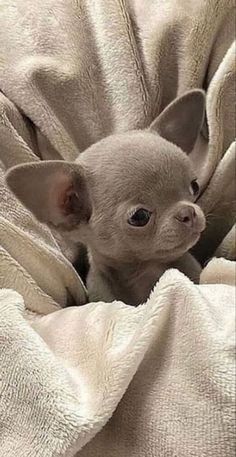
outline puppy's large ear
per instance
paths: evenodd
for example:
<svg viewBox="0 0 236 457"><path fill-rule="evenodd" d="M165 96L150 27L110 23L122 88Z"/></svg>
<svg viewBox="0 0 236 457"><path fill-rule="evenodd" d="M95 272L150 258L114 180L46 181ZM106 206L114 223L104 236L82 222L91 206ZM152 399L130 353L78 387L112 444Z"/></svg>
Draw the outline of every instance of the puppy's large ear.
<svg viewBox="0 0 236 457"><path fill-rule="evenodd" d="M154 131L167 140L175 144L188 154L192 151L193 148L203 123L205 110L205 95L203 91L197 89L189 92L178 98L168 105L160 115L154 120L149 129Z"/></svg>
<svg viewBox="0 0 236 457"><path fill-rule="evenodd" d="M91 204L84 171L80 165L63 161L44 161L40 162L20 165L9 170L6 176L6 181L8 186L20 201L36 216L39 221L50 224L58 228L66 230L70 230L76 227L79 223L87 221L91 214Z"/></svg>

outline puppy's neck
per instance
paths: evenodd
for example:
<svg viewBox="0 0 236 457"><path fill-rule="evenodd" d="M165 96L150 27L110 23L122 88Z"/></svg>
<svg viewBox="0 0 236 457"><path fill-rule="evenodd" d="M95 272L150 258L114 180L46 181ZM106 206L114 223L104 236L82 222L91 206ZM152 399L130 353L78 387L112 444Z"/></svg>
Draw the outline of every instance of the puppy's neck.
<svg viewBox="0 0 236 457"><path fill-rule="evenodd" d="M128 263L130 262L114 261L103 255L93 250L89 252L90 270L90 278L88 286L89 290L95 284L94 290L90 291L90 299L95 300L99 299L98 295L102 290L103 300L105 295L107 295L107 302L115 298L131 305L136 305L145 302L155 284L166 269L168 267L156 261L136 262ZM99 289L99 293L95 289Z"/></svg>
<svg viewBox="0 0 236 457"><path fill-rule="evenodd" d="M94 251L89 253L90 261L90 268L87 283L90 301L97 301L102 300L107 302L111 302L115 300L120 300L129 305L137 305L146 302L152 290L161 276L169 268L177 268L189 277L193 282L198 283L201 269L199 264L189 252L187 252L175 262L166 264L162 263L157 260L152 260L145 262L137 262L129 263L114 261Z"/></svg>

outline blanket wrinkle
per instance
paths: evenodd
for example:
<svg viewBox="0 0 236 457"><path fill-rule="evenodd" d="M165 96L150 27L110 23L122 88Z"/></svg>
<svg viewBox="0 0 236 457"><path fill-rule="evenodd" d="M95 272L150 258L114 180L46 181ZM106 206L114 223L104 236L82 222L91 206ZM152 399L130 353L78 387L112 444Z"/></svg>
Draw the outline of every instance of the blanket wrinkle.
<svg viewBox="0 0 236 457"><path fill-rule="evenodd" d="M86 0L69 1L63 0L0 0L0 316L0 456L9 457L223 457L233 457L235 453L235 258L235 72L235 6L233 0ZM157 284L146 303L135 308L119 303L87 303L86 291L72 264L79 249L65 242L61 236L39 222L22 206L5 185L4 174L12 166L27 162L49 159L73 160L90 145L110 134L145 127L177 96L195 87L206 90L206 119L191 156L201 188L199 203L208 216L207 228L193 252L203 265L212 257L202 272L200 285L195 285L176 270L166 272Z"/></svg>
<svg viewBox="0 0 236 457"><path fill-rule="evenodd" d="M183 274L171 269L160 280L147 303L136 308L117 302L111 304L93 303L80 307L71 307L51 313L27 323L22 316L23 306L22 298L16 292L1 290L0 303L3 326L2 334L9 336L0 340L5 349L0 354L4 361L2 376L12 385L22 377L27 379L28 388L20 393L20 399L13 401L14 415L7 415L9 400L6 389L3 393L0 404L4 412L3 419L16 430L21 426L21 439L15 438L20 450L29 450L28 454L19 453L15 455L73 455L91 457L106 456L125 457L128 453L132 456L172 455L217 456L234 456L234 411L235 329L231 324L235 316L235 291L232 286L218 285L193 285ZM1 449L4 455L14 455L7 439L2 439ZM9 380L6 361L9 351L14 369ZM226 271L232 262L218 259ZM25 341L21 348L20 367L19 371L19 340ZM19 422L20 410L24 411L24 421ZM31 435L31 442L27 441L26 428ZM32 411L27 410L29 399Z"/></svg>

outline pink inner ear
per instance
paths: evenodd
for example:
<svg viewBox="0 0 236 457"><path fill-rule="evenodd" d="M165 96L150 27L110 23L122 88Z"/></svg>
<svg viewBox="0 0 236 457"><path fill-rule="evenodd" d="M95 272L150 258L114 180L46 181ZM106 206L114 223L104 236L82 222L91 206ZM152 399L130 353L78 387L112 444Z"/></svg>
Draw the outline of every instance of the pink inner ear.
<svg viewBox="0 0 236 457"><path fill-rule="evenodd" d="M50 199L52 207L57 214L59 212L58 216L62 215L63 216L69 215L71 212L70 208L71 196L75 193L71 177L64 173L58 173L56 177L54 178L54 182L52 186L51 185Z"/></svg>
<svg viewBox="0 0 236 457"><path fill-rule="evenodd" d="M73 185L70 185L70 186L66 188L60 197L59 206L64 215L68 215L71 213L70 208L70 202L74 192L73 187Z"/></svg>
<svg viewBox="0 0 236 457"><path fill-rule="evenodd" d="M71 187L66 190L64 201L61 208L65 215L69 215L75 213L76 204L78 200L78 195L75 191L73 185L71 185Z"/></svg>

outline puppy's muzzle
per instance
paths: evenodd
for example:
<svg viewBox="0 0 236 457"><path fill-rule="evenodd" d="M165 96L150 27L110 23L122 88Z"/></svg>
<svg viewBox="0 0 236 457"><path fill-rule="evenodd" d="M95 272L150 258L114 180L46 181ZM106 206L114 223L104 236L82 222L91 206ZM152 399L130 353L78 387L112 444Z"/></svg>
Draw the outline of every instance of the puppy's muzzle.
<svg viewBox="0 0 236 457"><path fill-rule="evenodd" d="M183 226L189 229L194 232L198 233L202 232L205 228L205 217L202 211L197 205L193 205L182 203L181 205L176 212L174 216L175 219Z"/></svg>

